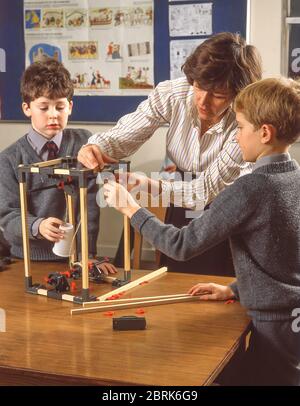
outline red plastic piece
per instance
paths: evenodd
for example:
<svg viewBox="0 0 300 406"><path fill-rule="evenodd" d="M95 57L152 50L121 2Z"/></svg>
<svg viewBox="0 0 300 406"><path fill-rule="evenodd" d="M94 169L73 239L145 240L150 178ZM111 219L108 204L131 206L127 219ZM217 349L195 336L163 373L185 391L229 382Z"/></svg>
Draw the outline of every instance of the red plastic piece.
<svg viewBox="0 0 300 406"><path fill-rule="evenodd" d="M72 292L76 291L77 289L76 282L72 281L70 284L70 288Z"/></svg>
<svg viewBox="0 0 300 406"><path fill-rule="evenodd" d="M102 314L105 316L106 316L110 317L113 316L115 312L111 311L108 311Z"/></svg>
<svg viewBox="0 0 300 406"><path fill-rule="evenodd" d="M135 313L138 314L144 314L145 312L146 311L142 308L138 308L140 309L137 309Z"/></svg>
<svg viewBox="0 0 300 406"><path fill-rule="evenodd" d="M112 300L116 299L112 296L108 297L104 300Z"/></svg>
<svg viewBox="0 0 300 406"><path fill-rule="evenodd" d="M225 304L230 304L235 303L235 300L232 299L227 301L226 300Z"/></svg>

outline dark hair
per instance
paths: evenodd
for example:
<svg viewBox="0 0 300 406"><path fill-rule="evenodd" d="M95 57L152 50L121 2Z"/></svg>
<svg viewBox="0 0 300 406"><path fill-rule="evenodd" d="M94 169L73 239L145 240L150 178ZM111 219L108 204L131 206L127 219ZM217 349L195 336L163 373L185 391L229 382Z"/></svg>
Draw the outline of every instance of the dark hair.
<svg viewBox="0 0 300 406"><path fill-rule="evenodd" d="M24 72L21 79L21 93L23 101L28 104L32 101L43 96L53 99L66 97L70 102L74 93L73 85L69 71L64 67L62 63L50 58L47 58L40 62L35 62L28 67Z"/></svg>
<svg viewBox="0 0 300 406"><path fill-rule="evenodd" d="M195 82L201 88L206 90L215 89L227 89L231 91L234 96L241 90L249 84L261 79L262 73L261 58L257 49L253 46L247 45L244 39L238 34L225 32L217 34L206 40L196 48L196 49L187 59L183 65L182 69L191 85Z"/></svg>

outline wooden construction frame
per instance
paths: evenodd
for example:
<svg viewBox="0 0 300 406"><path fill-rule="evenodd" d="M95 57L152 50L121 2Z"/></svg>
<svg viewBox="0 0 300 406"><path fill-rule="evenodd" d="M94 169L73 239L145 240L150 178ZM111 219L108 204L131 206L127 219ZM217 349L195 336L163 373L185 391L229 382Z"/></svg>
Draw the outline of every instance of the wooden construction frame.
<svg viewBox="0 0 300 406"><path fill-rule="evenodd" d="M92 170L82 166L78 167L76 158L70 157L63 157L55 159L28 165L19 165L18 169L20 198L24 260L25 282L25 288L28 293L46 296L51 298L79 303L88 302L96 299L96 296L90 296L89 289L88 264L88 234L87 211L87 191L89 179L96 176L99 170ZM45 174L59 179L65 176L70 176L78 180L80 200L81 234L81 252L82 258L81 262L82 276L82 292L81 296L74 296L68 293L58 292L54 289L46 289L42 284L33 284L31 270L30 247L27 219L27 186L26 188L27 176L36 174ZM131 279L130 254L130 234L129 229L130 223L128 218L124 215L124 280L119 282L119 286L129 283ZM114 173L125 168L126 172L130 171L130 161L121 161L116 164L107 165L101 170ZM75 222L73 196L65 191L67 198L67 208L69 216L68 221L75 227ZM70 260L75 263L77 259L76 241L75 248Z"/></svg>

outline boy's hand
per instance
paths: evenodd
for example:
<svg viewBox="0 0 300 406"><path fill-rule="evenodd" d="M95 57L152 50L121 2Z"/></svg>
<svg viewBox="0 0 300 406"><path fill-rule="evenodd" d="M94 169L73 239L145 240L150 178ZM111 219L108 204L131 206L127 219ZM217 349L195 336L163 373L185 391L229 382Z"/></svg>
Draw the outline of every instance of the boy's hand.
<svg viewBox="0 0 300 406"><path fill-rule="evenodd" d="M146 193L151 194L155 196L159 194L159 181L149 178L145 175L138 172L124 172L126 173L121 173L117 175L117 182L126 187L129 192L142 192Z"/></svg>
<svg viewBox="0 0 300 406"><path fill-rule="evenodd" d="M39 232L42 237L52 242L57 242L64 238L64 231L60 230L59 226L64 223L63 221L57 218L51 217L50 217L41 221L40 225L39 226Z"/></svg>
<svg viewBox="0 0 300 406"><path fill-rule="evenodd" d="M79 151L77 159L80 162L86 167L90 169L94 169L98 167L103 168L105 164L111 163L115 163L118 161L113 158L109 156L101 151L100 147L94 144L89 144L84 146L79 150Z"/></svg>
<svg viewBox="0 0 300 406"><path fill-rule="evenodd" d="M200 283L194 286L188 291L188 295L189 294L195 295L200 294L200 300L226 300L234 298L234 294L230 287L228 286L220 285L212 283Z"/></svg>
<svg viewBox="0 0 300 406"><path fill-rule="evenodd" d="M176 171L177 169L176 165L174 164L170 164L172 165L169 165L163 168L163 171L170 173L172 173Z"/></svg>
<svg viewBox="0 0 300 406"><path fill-rule="evenodd" d="M112 181L108 181L110 182L105 183L103 187L104 191L104 196L109 206L117 209L117 210L131 218L132 216L140 207L133 198L127 190L121 185Z"/></svg>
<svg viewBox="0 0 300 406"><path fill-rule="evenodd" d="M108 262L104 262L99 265L97 265L100 270L106 275L110 274L114 274L118 272L114 265Z"/></svg>

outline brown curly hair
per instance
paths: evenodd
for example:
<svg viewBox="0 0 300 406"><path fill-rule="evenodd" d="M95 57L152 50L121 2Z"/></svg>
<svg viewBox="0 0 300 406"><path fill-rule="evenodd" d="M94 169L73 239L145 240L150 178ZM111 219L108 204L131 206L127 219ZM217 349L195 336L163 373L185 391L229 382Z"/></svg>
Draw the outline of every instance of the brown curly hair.
<svg viewBox="0 0 300 406"><path fill-rule="evenodd" d="M262 78L262 71L261 58L259 52L254 46L246 45L245 41L239 34L235 34L228 32L224 32L215 35L206 40L196 48L196 49L187 59L182 68L187 78L188 82L192 85L196 82L197 86L205 90L220 89L227 89L235 96L246 86Z"/></svg>
<svg viewBox="0 0 300 406"><path fill-rule="evenodd" d="M52 99L62 98L66 97L71 102L74 92L74 88L69 71L64 67L62 63L50 58L47 58L40 62L36 62L30 65L24 72L21 79L21 93L23 101L28 104L32 101L42 96Z"/></svg>

